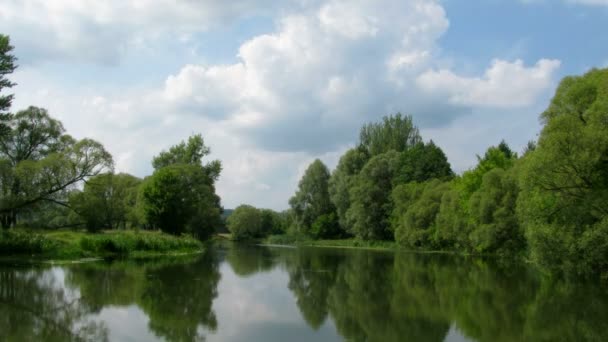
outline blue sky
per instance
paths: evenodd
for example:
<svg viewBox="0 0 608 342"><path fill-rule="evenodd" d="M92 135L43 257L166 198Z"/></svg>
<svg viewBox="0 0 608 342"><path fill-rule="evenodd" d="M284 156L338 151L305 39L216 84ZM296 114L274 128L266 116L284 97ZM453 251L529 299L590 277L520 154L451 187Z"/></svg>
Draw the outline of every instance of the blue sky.
<svg viewBox="0 0 608 342"><path fill-rule="evenodd" d="M475 164L475 155L503 139L519 150L540 131L538 116L547 105L561 77L583 73L591 67L608 67L608 0L359 0L355 1L293 0L192 1L136 0L81 1L5 0L0 8L0 32L10 35L21 66L12 78L16 81L14 110L30 105L44 107L64 122L69 133L77 137L91 137L100 141L113 153L117 170L143 177L151 173L150 157L194 133L202 133L213 152L212 158L221 159L225 168L217 188L226 208L245 203L277 209L285 209L307 164L319 157L333 169L342 153L356 143L359 125L397 111L413 115L425 138L435 140L446 152L455 171L463 171Z"/></svg>

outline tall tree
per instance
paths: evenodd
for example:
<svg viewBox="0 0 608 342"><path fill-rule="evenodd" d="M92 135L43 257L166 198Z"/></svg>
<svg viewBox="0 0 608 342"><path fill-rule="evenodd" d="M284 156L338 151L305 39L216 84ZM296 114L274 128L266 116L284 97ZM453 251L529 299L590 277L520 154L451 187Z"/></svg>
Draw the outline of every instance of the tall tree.
<svg viewBox="0 0 608 342"><path fill-rule="evenodd" d="M329 181L329 188L330 198L336 209L336 213L338 217L341 228L346 232L353 234L353 222L347 217L347 212L351 205L350 190L355 183L356 177L369 159L366 153L362 150L358 148L354 148L347 151L341 158L336 168L333 172Z"/></svg>
<svg viewBox="0 0 608 342"><path fill-rule="evenodd" d="M67 193L89 178L112 168L113 164L111 156L100 143L90 139L76 140L64 133L63 124L51 117L45 109L30 107L10 117L8 122L9 132L0 139L0 214L3 227L10 227L16 223L18 211L36 204L41 201L46 201L66 205Z"/></svg>
<svg viewBox="0 0 608 342"><path fill-rule="evenodd" d="M148 223L155 227L172 234L190 233L202 240L207 238L222 224L220 199L215 192L215 183L221 171L221 161L215 160L203 165L203 157L210 153L210 149L206 147L201 134L189 137L188 142L182 142L161 153L153 159L153 165L156 169L153 175L145 180L141 188L142 204L144 215Z"/></svg>
<svg viewBox="0 0 608 342"><path fill-rule="evenodd" d="M348 217L353 223L353 230L357 237L364 239L375 240L384 240L393 238L393 233L390 228L390 217L393 206L391 195L395 178L400 168L400 154L395 151L390 151L373 157L365 166L357 177L353 187L352 186L350 196L352 203L347 213Z"/></svg>
<svg viewBox="0 0 608 342"><path fill-rule="evenodd" d="M261 237L263 232L263 219L261 211L254 207L249 205L239 205L227 219L227 226L232 235L234 240L240 240Z"/></svg>
<svg viewBox="0 0 608 342"><path fill-rule="evenodd" d="M532 256L539 263L552 267L557 265L593 273L602 272L608 274L608 159L608 69L595 69L580 77L567 77L561 82L549 107L541 116L544 124L536 149L527 154L521 175L522 193L519 197L518 210L524 222Z"/></svg>
<svg viewBox="0 0 608 342"><path fill-rule="evenodd" d="M4 88L12 88L15 84L5 77L14 72L17 66L15 56L11 54L13 48L10 44L10 40L8 36L0 34L0 137L5 135L9 130L7 122L10 118L9 110L13 99L13 95L5 95L1 94Z"/></svg>
<svg viewBox="0 0 608 342"><path fill-rule="evenodd" d="M399 176L399 182L405 183L410 182L424 182L433 179L448 179L452 177L453 173L450 165L444 152L431 140L429 143L418 143L403 153L401 159L402 165Z"/></svg>
<svg viewBox="0 0 608 342"><path fill-rule="evenodd" d="M294 212L299 229L306 233L311 233L311 229L316 220L324 215L328 215L334 213L335 209L330 200L328 186L330 175L328 168L318 158L308 167L299 183L298 189L295 195L289 201L290 205Z"/></svg>
<svg viewBox="0 0 608 342"><path fill-rule="evenodd" d="M214 160L204 165L202 164L203 158L211 153L211 149L205 145L204 140L201 134L195 134L197 135L190 136L187 141L183 141L178 144L173 146L167 151L162 151L159 155L154 157L152 163L155 170L158 170L164 167L175 164L201 165L210 178L216 181L221 172L221 164L219 160Z"/></svg>
<svg viewBox="0 0 608 342"><path fill-rule="evenodd" d="M411 116L402 116L399 112L397 114L383 117L382 122L376 123L368 123L361 128L360 135L360 148L366 151L371 156L378 155L393 150L399 152L404 151L422 141L417 127L413 124L413 120Z"/></svg>

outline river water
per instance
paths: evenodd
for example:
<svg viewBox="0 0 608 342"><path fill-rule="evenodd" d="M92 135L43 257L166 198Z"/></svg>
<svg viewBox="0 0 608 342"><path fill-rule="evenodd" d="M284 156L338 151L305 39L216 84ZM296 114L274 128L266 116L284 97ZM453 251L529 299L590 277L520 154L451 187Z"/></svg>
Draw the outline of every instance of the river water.
<svg viewBox="0 0 608 342"><path fill-rule="evenodd" d="M185 257L91 262L57 266L0 261L0 341L67 341L71 340L122 341L385 341L608 341L608 291L605 285L548 277L525 265L455 256L324 248L296 248L249 246L225 244L209 247L204 254Z"/></svg>

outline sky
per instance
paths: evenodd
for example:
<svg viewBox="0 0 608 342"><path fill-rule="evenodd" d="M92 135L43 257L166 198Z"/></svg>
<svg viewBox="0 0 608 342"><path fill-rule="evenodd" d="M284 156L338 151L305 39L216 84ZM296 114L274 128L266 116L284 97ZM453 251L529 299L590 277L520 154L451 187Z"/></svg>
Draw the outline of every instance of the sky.
<svg viewBox="0 0 608 342"><path fill-rule="evenodd" d="M151 157L194 134L201 133L212 152L208 159L221 159L224 168L216 187L225 209L245 204L280 210L285 208L307 166L318 157L333 170L343 152L356 145L360 125L396 112L412 115L425 140L432 140L444 150L453 169L459 173L476 165L476 156L503 139L514 149L520 152L529 140L536 139L541 127L538 117L547 106L561 78L581 74L594 67L608 67L608 0L282 0L198 0L2 0L0 7L0 33L9 34L20 68L10 77L15 81L13 111L32 105L48 109L50 114L62 121L68 133L77 138L89 137L101 141L114 157L116 171L143 177L152 174Z"/></svg>

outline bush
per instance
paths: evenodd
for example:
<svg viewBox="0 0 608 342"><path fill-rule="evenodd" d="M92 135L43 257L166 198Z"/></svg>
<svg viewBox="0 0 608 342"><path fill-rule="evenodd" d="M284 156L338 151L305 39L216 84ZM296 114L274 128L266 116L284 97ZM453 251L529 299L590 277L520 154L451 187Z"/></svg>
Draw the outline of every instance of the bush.
<svg viewBox="0 0 608 342"><path fill-rule="evenodd" d="M38 254L46 252L56 247L56 243L49 239L43 235L28 232L19 230L10 230L0 232L0 254L6 255L19 254Z"/></svg>
<svg viewBox="0 0 608 342"><path fill-rule="evenodd" d="M331 238L335 238L340 237L341 231L336 213L332 213L319 216L313 223L311 227L310 232L311 236L316 239Z"/></svg>

